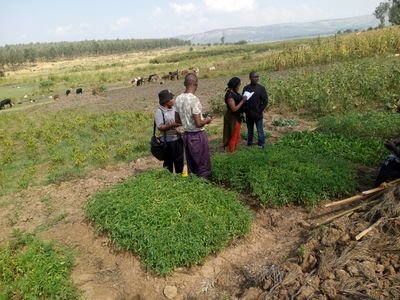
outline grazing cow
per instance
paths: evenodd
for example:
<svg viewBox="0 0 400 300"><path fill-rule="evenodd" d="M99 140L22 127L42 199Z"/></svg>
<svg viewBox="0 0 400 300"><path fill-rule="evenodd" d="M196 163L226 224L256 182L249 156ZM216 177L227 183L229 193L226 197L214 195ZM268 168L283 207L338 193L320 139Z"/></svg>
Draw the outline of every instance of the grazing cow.
<svg viewBox="0 0 400 300"><path fill-rule="evenodd" d="M181 71L181 75L184 76L185 76L190 73L198 74L199 72L199 68L195 67L190 67L189 69L183 70Z"/></svg>
<svg viewBox="0 0 400 300"><path fill-rule="evenodd" d="M7 98L1 101L0 102L0 109L4 109L5 107L5 105L9 105L10 107L10 109L13 105L12 100L9 98Z"/></svg>
<svg viewBox="0 0 400 300"><path fill-rule="evenodd" d="M144 78L140 77L139 77L136 84L137 86L141 86L144 85L145 81Z"/></svg>
<svg viewBox="0 0 400 300"><path fill-rule="evenodd" d="M215 66L211 66L207 69L210 71L212 71L216 70Z"/></svg>
<svg viewBox="0 0 400 300"><path fill-rule="evenodd" d="M160 78L159 77L157 74L151 74L148 78L148 82L155 82L159 81Z"/></svg>
<svg viewBox="0 0 400 300"><path fill-rule="evenodd" d="M169 80L171 76L170 74L172 73L170 71L169 74L166 74L161 77L162 80Z"/></svg>
<svg viewBox="0 0 400 300"><path fill-rule="evenodd" d="M144 84L145 82L144 78L140 77L135 77L131 82L132 85L140 86Z"/></svg>
<svg viewBox="0 0 400 300"><path fill-rule="evenodd" d="M83 93L83 89L81 88L77 88L76 90L76 94L82 94Z"/></svg>
<svg viewBox="0 0 400 300"><path fill-rule="evenodd" d="M69 89L67 89L65 93L67 97L71 92L71 90Z"/></svg>
<svg viewBox="0 0 400 300"><path fill-rule="evenodd" d="M170 72L169 73L169 79L172 80L179 80L179 72L177 69L176 71Z"/></svg>

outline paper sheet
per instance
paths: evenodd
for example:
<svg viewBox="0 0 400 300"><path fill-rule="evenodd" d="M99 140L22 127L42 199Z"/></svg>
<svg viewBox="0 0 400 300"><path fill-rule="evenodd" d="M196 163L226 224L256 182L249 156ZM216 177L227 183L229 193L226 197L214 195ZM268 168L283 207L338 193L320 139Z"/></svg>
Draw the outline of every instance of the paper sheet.
<svg viewBox="0 0 400 300"><path fill-rule="evenodd" d="M245 98L246 96L248 101L252 96L254 93L254 92L245 91L243 95Z"/></svg>

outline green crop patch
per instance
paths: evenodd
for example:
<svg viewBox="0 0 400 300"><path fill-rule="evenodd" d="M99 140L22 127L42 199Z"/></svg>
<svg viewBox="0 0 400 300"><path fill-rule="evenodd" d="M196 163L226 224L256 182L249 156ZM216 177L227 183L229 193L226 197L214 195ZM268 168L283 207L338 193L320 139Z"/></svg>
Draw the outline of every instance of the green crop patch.
<svg viewBox="0 0 400 300"><path fill-rule="evenodd" d="M236 193L224 190L196 177L184 177L171 174L164 170L157 170L142 173L108 190L101 191L88 201L86 205L86 216L93 221L99 230L108 233L110 237L117 247L134 252L139 256L148 269L160 275L170 274L177 266L191 266L202 262L206 256L223 248L236 237L244 235L248 231L252 217L250 211L240 202Z"/></svg>
<svg viewBox="0 0 400 300"><path fill-rule="evenodd" d="M8 246L0 248L0 299L79 299L79 295L70 278L70 275L73 264L73 256L71 251L57 247L54 243L45 242L41 242L31 235L25 235L18 233L16 239L10 241Z"/></svg>
<svg viewBox="0 0 400 300"><path fill-rule="evenodd" d="M320 131L330 133L338 134L349 137L375 138L383 141L384 139L397 137L399 133L400 123L400 116L398 113L390 112L378 112L359 113L350 113L343 115L332 115L324 117L319 120L320 126Z"/></svg>
<svg viewBox="0 0 400 300"><path fill-rule="evenodd" d="M301 149L301 151L308 152L313 154L325 156L327 160L335 159L336 158L343 159L355 164L359 164L371 166L375 166L381 161L384 156L386 151L381 140L370 138L348 137L332 133L310 132L297 132L286 136L279 140L277 144L282 148Z"/></svg>
<svg viewBox="0 0 400 300"><path fill-rule="evenodd" d="M213 180L219 183L226 184L241 191L250 193L263 204L283 205L291 203L304 204L309 207L321 200L340 195L344 195L354 191L357 185L355 180L356 176L355 172L347 161L338 157L327 158L325 155L313 152L306 148L293 148L278 144L269 147L265 150L258 149L250 149L238 151L233 154L218 154L213 156Z"/></svg>
<svg viewBox="0 0 400 300"><path fill-rule="evenodd" d="M5 114L0 120L0 127L9 128L0 134L0 195L18 191L33 185L42 185L78 177L87 174L91 169L116 164L122 161L129 161L148 154L148 141L152 126L151 114L142 112L122 112L88 113L75 110L66 110L61 112L43 113L28 113L24 112Z"/></svg>

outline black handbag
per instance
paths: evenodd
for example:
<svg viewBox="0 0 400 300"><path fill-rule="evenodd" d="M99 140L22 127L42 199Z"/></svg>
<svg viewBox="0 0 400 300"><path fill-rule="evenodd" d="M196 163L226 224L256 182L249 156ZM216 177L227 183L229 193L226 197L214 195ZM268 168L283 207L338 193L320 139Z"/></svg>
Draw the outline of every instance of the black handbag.
<svg viewBox="0 0 400 300"><path fill-rule="evenodd" d="M156 124L154 120L153 134L150 141L150 150L153 156L159 160L161 161L165 160L165 157L167 152L166 133L164 130L164 141L163 141L158 137L155 134L156 128ZM161 109L163 119L165 125L165 119L164 114Z"/></svg>

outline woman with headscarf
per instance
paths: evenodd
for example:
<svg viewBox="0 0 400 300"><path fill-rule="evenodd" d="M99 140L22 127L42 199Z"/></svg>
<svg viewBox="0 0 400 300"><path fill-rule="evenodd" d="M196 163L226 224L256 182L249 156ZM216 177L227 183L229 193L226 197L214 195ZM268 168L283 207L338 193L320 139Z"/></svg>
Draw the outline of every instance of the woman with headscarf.
<svg viewBox="0 0 400 300"><path fill-rule="evenodd" d="M225 97L224 99L227 107L227 109L224 115L224 119L223 142L224 148L228 147L228 152L233 152L235 151L240 138L240 131L241 123L243 112L242 108L247 98L242 96L239 92L241 81L239 77L234 77L229 80L227 85Z"/></svg>

